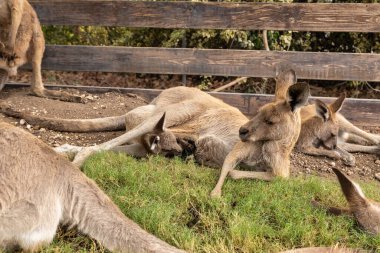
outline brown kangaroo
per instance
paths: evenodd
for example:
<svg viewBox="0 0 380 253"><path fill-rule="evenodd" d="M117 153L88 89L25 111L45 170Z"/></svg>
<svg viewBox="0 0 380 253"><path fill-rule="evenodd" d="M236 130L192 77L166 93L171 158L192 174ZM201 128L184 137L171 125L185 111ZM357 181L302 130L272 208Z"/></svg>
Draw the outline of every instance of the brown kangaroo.
<svg viewBox="0 0 380 253"><path fill-rule="evenodd" d="M353 215L360 225L368 232L376 235L380 234L380 203L366 198L364 194L359 185L354 182L347 176L338 169L332 168L338 179L342 190L349 205L348 209L344 208L328 207L327 210L331 213L337 215L344 214ZM318 202L313 200L313 205L319 207L324 207Z"/></svg>
<svg viewBox="0 0 380 253"><path fill-rule="evenodd" d="M66 159L57 154L52 149L29 133L23 130L5 123L0 123L0 175L0 247L6 248L17 246L30 251L37 250L42 246L51 242L60 223L71 226L77 226L80 231L97 240L110 250L125 252L185 252L169 245L145 231L131 220L124 216L118 208L97 186L94 182L85 176L82 172Z"/></svg>
<svg viewBox="0 0 380 253"><path fill-rule="evenodd" d="M306 106L301 109L302 126L300 135L296 145L297 150L306 154L320 156L325 156L337 159L342 159L346 165L353 166L355 163L355 157L339 146L338 144L339 126L337 120L336 115L342 106L345 98L345 94L342 94L338 99L328 106L323 102L319 100L315 100L315 104ZM374 151L378 150L378 146L374 146Z"/></svg>
<svg viewBox="0 0 380 253"><path fill-rule="evenodd" d="M37 16L31 5L25 0L0 0L0 87L0 91L8 80L8 76L16 76L18 68L28 62L32 64L33 73L31 89L36 96L51 98L74 102L82 102L82 97L75 96L63 91L46 90L43 85L41 73L41 64L45 47L45 42L43 33Z"/></svg>
<svg viewBox="0 0 380 253"><path fill-rule="evenodd" d="M131 130L135 133L142 130L151 120L156 121L166 111L166 117L164 131L159 136L161 149L173 153L185 152L183 148L195 146L195 158L197 162L213 167L221 167L226 156L240 139L238 133L240 126L248 122L248 118L237 109L195 88L176 87L165 90L148 105L142 106L134 109L123 116L83 120L51 119L18 112L5 104L1 105L2 112L9 116L24 118L28 123L55 130L80 132L117 130L124 129ZM80 165L88 155L102 149L115 149L129 153L130 150L117 147L125 143L124 138L129 135L131 131L114 141L112 140L106 144L88 148L75 147L66 145L57 149L62 152L71 150L75 153L79 151L74 162ZM277 82L291 82L291 84L283 84L289 86L294 83L296 79L294 71L284 71L278 75Z"/></svg>
<svg viewBox="0 0 380 253"><path fill-rule="evenodd" d="M300 108L307 103L309 95L309 88L307 84L295 84L288 89L286 97L276 96L275 101L265 105L259 109L257 114L248 122L239 128L239 136L241 140L233 148L228 154L224 161L219 179L215 187L211 193L212 198L221 196L221 189L227 175L229 175L234 179L250 178L270 181L277 176L285 178L289 177L290 154L297 140L301 130L301 123ZM262 172L254 171L245 171L235 170L235 167L240 164L251 166L259 163L266 165L266 171Z"/></svg>

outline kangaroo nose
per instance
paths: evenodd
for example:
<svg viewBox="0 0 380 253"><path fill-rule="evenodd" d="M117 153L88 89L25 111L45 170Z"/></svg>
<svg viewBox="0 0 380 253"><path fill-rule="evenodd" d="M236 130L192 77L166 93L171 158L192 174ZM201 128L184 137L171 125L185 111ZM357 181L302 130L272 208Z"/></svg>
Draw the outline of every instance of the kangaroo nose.
<svg viewBox="0 0 380 253"><path fill-rule="evenodd" d="M239 136L242 141L245 141L247 139L249 131L247 128L243 127L242 126L239 130Z"/></svg>

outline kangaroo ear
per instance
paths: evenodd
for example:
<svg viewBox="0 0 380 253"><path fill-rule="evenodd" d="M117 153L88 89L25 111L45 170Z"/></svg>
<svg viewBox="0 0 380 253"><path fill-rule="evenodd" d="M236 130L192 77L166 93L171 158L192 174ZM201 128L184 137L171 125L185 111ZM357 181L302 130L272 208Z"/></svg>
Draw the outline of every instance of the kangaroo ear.
<svg viewBox="0 0 380 253"><path fill-rule="evenodd" d="M300 83L292 86L288 89L286 101L289 105L291 107L291 111L293 112L298 108L303 106L307 104L308 100L310 94L309 85L305 83Z"/></svg>
<svg viewBox="0 0 380 253"><path fill-rule="evenodd" d="M150 135L149 142L149 146L151 151L154 152L156 151L157 145L158 145L160 141L160 137L157 135L152 135L151 137Z"/></svg>
<svg viewBox="0 0 380 253"><path fill-rule="evenodd" d="M316 112L319 117L322 118L325 123L330 117L330 114L328 106L323 102L321 100L317 99L315 102L316 108Z"/></svg>
<svg viewBox="0 0 380 253"><path fill-rule="evenodd" d="M367 205L367 201L365 196L360 187L343 173L338 169L334 168L332 168L333 171L336 175L338 179L341 186L341 188L346 198L346 199L350 206L363 206Z"/></svg>
<svg viewBox="0 0 380 253"><path fill-rule="evenodd" d="M283 71L279 73L276 77L275 99L276 100L281 100L286 98L286 95L289 88L291 86L297 82L297 78L294 70L286 70L288 71Z"/></svg>
<svg viewBox="0 0 380 253"><path fill-rule="evenodd" d="M297 81L297 77L295 71L292 69L284 71L283 71L278 74L276 78L277 83L278 82L281 82L290 86L291 85L295 84Z"/></svg>
<svg viewBox="0 0 380 253"><path fill-rule="evenodd" d="M339 112L343 105L344 101L346 97L346 94L345 93L341 93L341 94L337 100L336 100L331 104L329 106L333 114L334 113Z"/></svg>
<svg viewBox="0 0 380 253"><path fill-rule="evenodd" d="M166 112L164 112L164 113L160 119L157 123L155 127L154 128L155 131L163 132L164 131L165 121L166 116Z"/></svg>

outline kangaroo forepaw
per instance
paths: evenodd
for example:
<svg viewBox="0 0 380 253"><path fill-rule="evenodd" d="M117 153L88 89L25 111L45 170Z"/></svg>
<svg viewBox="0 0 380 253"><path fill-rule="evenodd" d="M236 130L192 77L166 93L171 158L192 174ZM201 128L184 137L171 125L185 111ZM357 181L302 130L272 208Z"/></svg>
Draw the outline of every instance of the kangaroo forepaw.
<svg viewBox="0 0 380 253"><path fill-rule="evenodd" d="M217 189L215 189L211 191L210 196L212 198L220 198L221 196L221 190Z"/></svg>
<svg viewBox="0 0 380 253"><path fill-rule="evenodd" d="M81 167L87 158L91 155L97 152L99 150L95 148L97 147L85 147L80 151L78 152L73 161L73 165L74 164L79 167Z"/></svg>
<svg viewBox="0 0 380 253"><path fill-rule="evenodd" d="M352 155L345 157L342 158L344 164L351 167L355 166L356 162L356 160L354 156Z"/></svg>

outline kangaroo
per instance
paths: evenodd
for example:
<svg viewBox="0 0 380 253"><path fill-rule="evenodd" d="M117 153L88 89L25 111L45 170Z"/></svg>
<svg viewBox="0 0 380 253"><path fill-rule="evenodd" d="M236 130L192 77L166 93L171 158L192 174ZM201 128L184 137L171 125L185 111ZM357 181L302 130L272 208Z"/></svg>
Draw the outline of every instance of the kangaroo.
<svg viewBox="0 0 380 253"><path fill-rule="evenodd" d="M5 85L9 76L16 76L18 68L28 62L32 64L33 75L31 88L33 93L38 96L74 102L83 102L81 97L73 95L63 91L46 90L43 85L41 73L41 64L45 47L45 42L44 37L37 15L31 5L25 0L0 0L0 87L0 91Z"/></svg>
<svg viewBox="0 0 380 253"><path fill-rule="evenodd" d="M338 146L339 125L336 118L336 114L341 108L345 98L344 92L338 99L328 106L323 102L319 100L315 100L315 104L306 106L301 109L302 126L300 135L296 145L296 149L301 152L306 154L320 156L325 156L337 159L342 159L346 165L353 166L355 163L355 157L346 151L345 149ZM314 112L310 112L308 107L314 109ZM379 148L375 146L374 149L375 151Z"/></svg>
<svg viewBox="0 0 380 253"><path fill-rule="evenodd" d="M99 241L109 250L125 252L184 252L164 242L145 231L131 220L124 216L118 208L94 182L85 176L82 172L66 159L55 152L48 146L26 131L5 123L0 123L0 171L1 175L0 180L0 247L7 248L17 246L30 251L36 250L52 241L59 223L71 226L77 226L80 231Z"/></svg>
<svg viewBox="0 0 380 253"><path fill-rule="evenodd" d="M354 182L347 176L338 169L332 168L338 179L342 190L345 197L349 205L349 209L345 208L328 207L327 210L331 213L337 215L346 214L353 215L360 225L368 232L372 234L379 235L380 233L380 203L366 198L364 194L359 185ZM317 207L324 207L317 201L312 201L313 205Z"/></svg>
<svg viewBox="0 0 380 253"><path fill-rule="evenodd" d="M339 112L340 108L336 112L334 117L339 127L339 138L338 140L340 145L345 147L345 150L349 152L357 152L372 153L377 152L375 147L367 148L362 145L349 145L348 141L353 142L357 144L369 143L373 145L380 145L380 135L376 134L369 133L357 127L350 122ZM316 111L317 109L315 105L310 105L302 108L301 112L301 116L304 122L305 118L306 119L316 115ZM283 82L279 83L276 83L276 89L275 91L276 97L284 97L291 83L287 82Z"/></svg>
<svg viewBox="0 0 380 253"><path fill-rule="evenodd" d="M165 129L165 118L166 114L164 113L158 122L150 132L144 134L132 140L127 145L117 146L109 149L116 152L125 153L138 158L144 157L151 154L160 154L166 157L171 157L180 155L184 157L186 153L192 153L194 149L194 144L176 138L175 135ZM57 152L63 154L69 158L70 160L74 159L76 154L84 149L84 147L77 146L73 146L68 144L63 145L53 149ZM186 152L183 154L181 153Z"/></svg>
<svg viewBox="0 0 380 253"><path fill-rule="evenodd" d="M307 84L295 84L288 89L286 97L277 96L274 102L269 103L260 108L257 114L248 122L240 127L239 132L240 140L227 155L224 161L219 179L215 187L211 193L211 197L219 197L226 177L229 175L234 179L238 179L247 178L264 180L268 181L272 180L277 176L285 178L289 177L290 153L295 145L301 130L301 121L300 108L307 103L309 95L309 88ZM234 170L237 165L242 164L253 166L259 163L266 165L266 171L246 171Z"/></svg>
<svg viewBox="0 0 380 253"><path fill-rule="evenodd" d="M18 112L5 104L1 104L1 110L6 115L25 119L31 124L37 124L42 127L60 131L86 132L93 131L105 131L125 129L129 130L124 136L133 130L134 134L151 121L156 121L166 111L165 130L165 136L160 136L160 146L162 150L173 150L178 153L178 143L182 149L182 153L187 150L194 151L195 160L199 163L207 166L220 168L226 156L240 139L238 133L240 126L248 122L248 118L237 109L206 93L195 88L181 87L166 89L149 104L133 109L125 115L114 117L81 120L63 119L52 119ZM125 143L123 135L116 140L112 140L96 147L83 148L66 145L56 150L60 152L71 150L78 153L73 161L79 166L91 153L104 149L115 149L119 151L124 149L116 147ZM294 71L283 71L277 77L277 82L292 82L284 85L290 86L297 80Z"/></svg>

